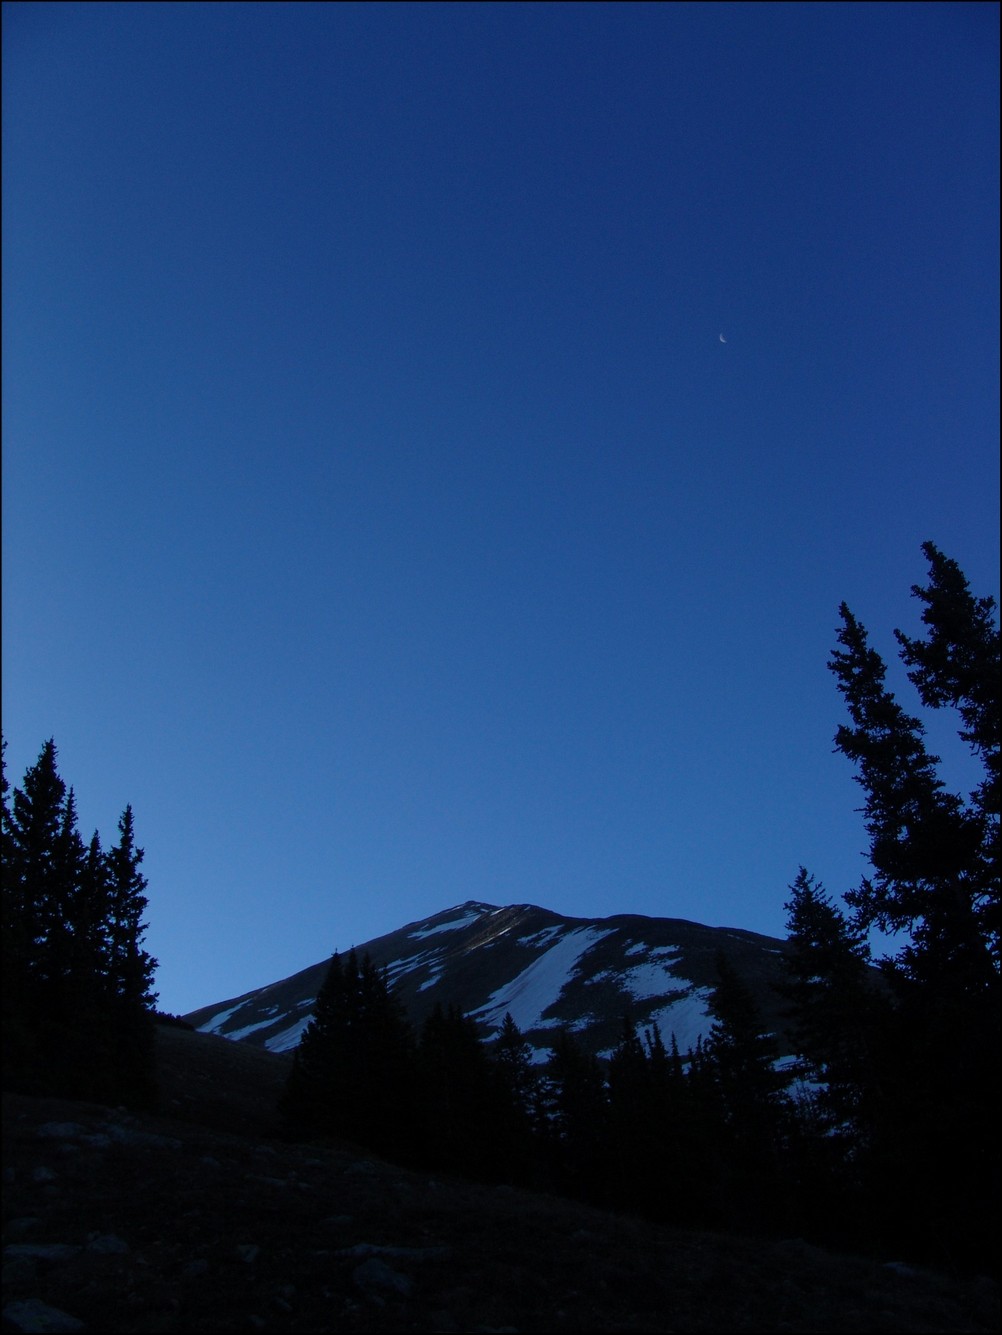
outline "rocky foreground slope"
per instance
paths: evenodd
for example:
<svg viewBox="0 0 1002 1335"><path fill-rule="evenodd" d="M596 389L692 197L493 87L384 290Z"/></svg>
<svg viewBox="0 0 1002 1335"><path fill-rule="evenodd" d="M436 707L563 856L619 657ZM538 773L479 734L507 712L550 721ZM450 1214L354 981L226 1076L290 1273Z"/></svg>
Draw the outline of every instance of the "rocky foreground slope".
<svg viewBox="0 0 1002 1335"><path fill-rule="evenodd" d="M4 1096L4 1329L130 1332L322 1331L708 1331L983 1332L998 1330L998 1289L987 1279L950 1276L825 1252L798 1240L743 1239L662 1227L525 1191L485 1186L403 1170L349 1145L290 1144L272 1135L274 1099L284 1080L288 1058L205 1035L164 1028L158 1034L163 1099L156 1113L136 1115L94 1104Z"/></svg>

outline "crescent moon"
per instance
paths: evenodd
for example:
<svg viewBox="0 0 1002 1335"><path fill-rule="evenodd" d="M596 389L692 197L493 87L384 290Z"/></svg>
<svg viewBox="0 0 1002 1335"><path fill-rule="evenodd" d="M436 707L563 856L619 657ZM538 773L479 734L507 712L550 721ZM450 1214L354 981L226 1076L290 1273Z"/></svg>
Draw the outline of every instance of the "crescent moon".
<svg viewBox="0 0 1002 1335"><path fill-rule="evenodd" d="M722 333L719 336L719 341L722 343L726 343L726 340L727 341Z"/></svg>

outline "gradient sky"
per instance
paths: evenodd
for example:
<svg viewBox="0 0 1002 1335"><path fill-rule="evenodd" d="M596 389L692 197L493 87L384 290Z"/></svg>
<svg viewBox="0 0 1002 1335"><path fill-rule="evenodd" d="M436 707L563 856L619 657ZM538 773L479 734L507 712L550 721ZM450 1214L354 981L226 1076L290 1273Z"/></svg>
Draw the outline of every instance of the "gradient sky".
<svg viewBox="0 0 1002 1335"><path fill-rule="evenodd" d="M463 900L539 904L568 915L656 914L783 935L786 890L802 863L839 895L866 873L860 792L832 740L844 711L827 663L844 598L894 665L893 627L917 632L927 538L960 563L976 594L998 596L998 8L993 4L617 4L5 4L3 13L4 595L3 725L14 784L53 735L83 828L112 844L123 805L132 802L149 881L148 948L159 958L160 1006L176 1013L231 997Z"/></svg>

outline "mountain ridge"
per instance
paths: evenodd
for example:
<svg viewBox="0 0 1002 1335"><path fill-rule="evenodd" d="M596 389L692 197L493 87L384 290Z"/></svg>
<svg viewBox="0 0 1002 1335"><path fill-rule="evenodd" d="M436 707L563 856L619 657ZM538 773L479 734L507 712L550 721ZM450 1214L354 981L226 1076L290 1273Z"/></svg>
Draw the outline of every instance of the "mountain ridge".
<svg viewBox="0 0 1002 1335"><path fill-rule="evenodd" d="M783 1005L774 986L782 977L783 940L740 928L715 928L686 920L625 913L602 918L572 917L532 904L495 905L470 899L352 948L384 969L412 1022L419 1025L435 1005L455 1006L475 1020L482 1038L489 1042L497 1033L506 1013L511 1015L533 1049L534 1060L544 1062L560 1029L569 1030L583 1049L600 1057L608 1054L620 1039L625 1017L642 1033L657 1026L667 1044L674 1036L683 1054L710 1031L709 998L717 981L717 955L723 952L751 990L768 1028L781 1038L784 1028ZM184 1018L198 1030L282 1053L297 1045L329 966L329 957L283 979L187 1013Z"/></svg>

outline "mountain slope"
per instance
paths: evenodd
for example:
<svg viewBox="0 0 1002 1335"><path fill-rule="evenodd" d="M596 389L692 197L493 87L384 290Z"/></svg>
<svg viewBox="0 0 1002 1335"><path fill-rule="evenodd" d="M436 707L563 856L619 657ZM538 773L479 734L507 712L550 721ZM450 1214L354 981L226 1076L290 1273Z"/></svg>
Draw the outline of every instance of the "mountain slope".
<svg viewBox="0 0 1002 1335"><path fill-rule="evenodd" d="M782 1033L782 1007L771 985L782 977L783 941L739 929L714 928L682 920L628 914L596 919L569 918L533 905L496 906L469 901L356 947L360 958L365 953L387 971L412 1021L419 1024L435 1005L455 1005L476 1020L486 1041L495 1035L508 1011L533 1047L537 1060L544 1060L560 1028L569 1029L584 1049L600 1055L613 1049L621 1035L623 1016L629 1016L641 1031L657 1023L667 1044L673 1033L683 1053L710 1030L707 1000L717 981L716 957L722 950L755 995L770 1028ZM297 1045L330 962L325 959L288 978L190 1013L185 1018L198 1029L282 1053Z"/></svg>

